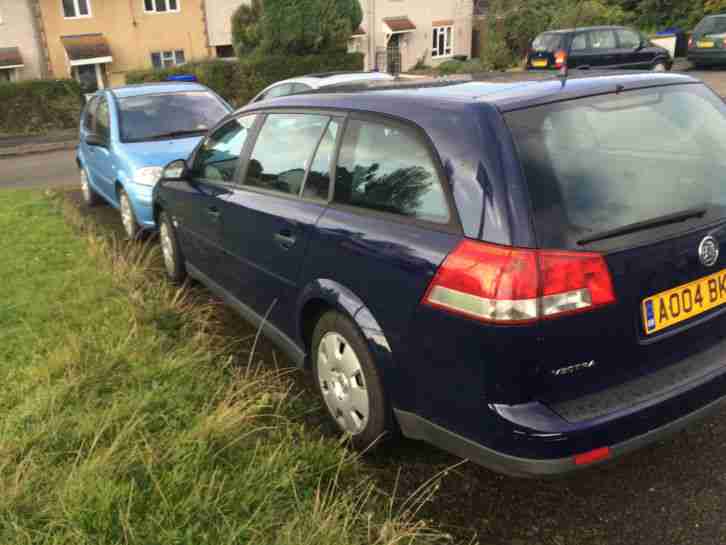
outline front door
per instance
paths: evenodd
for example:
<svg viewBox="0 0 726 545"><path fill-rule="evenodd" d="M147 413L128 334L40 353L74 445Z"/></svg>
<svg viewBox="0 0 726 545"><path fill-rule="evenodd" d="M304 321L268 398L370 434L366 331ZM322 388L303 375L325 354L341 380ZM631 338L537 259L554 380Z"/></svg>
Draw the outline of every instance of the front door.
<svg viewBox="0 0 726 545"><path fill-rule="evenodd" d="M331 168L341 121L328 115L280 113L267 115L248 161L242 186L225 197L228 206L224 211L224 247L230 254L230 264L224 268L230 275L225 278L225 287L260 316L267 316L272 323L288 331L289 322L294 314L294 305L302 263L315 224L324 211L328 200Z"/></svg>
<svg viewBox="0 0 726 545"><path fill-rule="evenodd" d="M103 146L88 146L89 155L88 166L93 185L105 195L111 202L117 202L115 191L116 172L111 148L112 144L111 137L111 119L108 100L103 95L99 100L95 115L95 134L103 141Z"/></svg>
<svg viewBox="0 0 726 545"><path fill-rule="evenodd" d="M218 276L222 273L224 252L221 239L223 222L229 220L223 216L223 198L231 193L237 176L240 155L254 126L256 115L251 115L230 121L219 128L204 140L195 153L188 177L188 182L174 183L169 185L174 191L172 215L179 233L182 250L189 263L214 280L219 281Z"/></svg>
<svg viewBox="0 0 726 545"><path fill-rule="evenodd" d="M387 70L389 74L396 75L400 74L402 62L400 46L400 34L393 34L388 42L387 51Z"/></svg>

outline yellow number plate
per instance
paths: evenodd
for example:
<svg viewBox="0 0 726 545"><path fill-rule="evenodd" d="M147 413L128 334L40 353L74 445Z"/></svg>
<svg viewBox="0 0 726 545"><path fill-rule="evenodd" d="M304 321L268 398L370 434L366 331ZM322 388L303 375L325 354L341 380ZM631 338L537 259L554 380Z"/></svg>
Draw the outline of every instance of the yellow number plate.
<svg viewBox="0 0 726 545"><path fill-rule="evenodd" d="M642 306L645 334L650 335L720 306L726 302L726 269L721 271L669 290L654 295L643 300Z"/></svg>
<svg viewBox="0 0 726 545"><path fill-rule="evenodd" d="M538 68L543 68L548 66L548 61L546 60L533 60L532 62L532 66Z"/></svg>
<svg viewBox="0 0 726 545"><path fill-rule="evenodd" d="M697 43L697 47L700 48L714 48L716 44L712 41L698 41Z"/></svg>

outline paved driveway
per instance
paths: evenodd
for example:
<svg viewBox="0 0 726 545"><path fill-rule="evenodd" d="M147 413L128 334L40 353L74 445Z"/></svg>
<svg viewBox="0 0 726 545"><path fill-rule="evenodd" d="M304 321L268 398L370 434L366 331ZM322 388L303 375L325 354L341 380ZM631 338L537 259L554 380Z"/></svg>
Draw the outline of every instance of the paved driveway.
<svg viewBox="0 0 726 545"><path fill-rule="evenodd" d="M78 184L78 171L75 161L75 150L64 150L60 151L4 158L0 158L0 188L41 187L54 187Z"/></svg>

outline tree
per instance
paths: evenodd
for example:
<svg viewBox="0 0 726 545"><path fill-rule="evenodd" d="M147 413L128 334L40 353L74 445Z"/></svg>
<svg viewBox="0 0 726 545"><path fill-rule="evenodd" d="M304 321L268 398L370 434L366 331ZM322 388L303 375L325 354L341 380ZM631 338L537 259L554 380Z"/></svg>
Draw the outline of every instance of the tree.
<svg viewBox="0 0 726 545"><path fill-rule="evenodd" d="M242 4L234 13L232 17L232 37L234 46L238 56L243 56L251 54L254 50L258 48L261 42L261 29L260 27L263 9L263 0L252 0L250 4Z"/></svg>

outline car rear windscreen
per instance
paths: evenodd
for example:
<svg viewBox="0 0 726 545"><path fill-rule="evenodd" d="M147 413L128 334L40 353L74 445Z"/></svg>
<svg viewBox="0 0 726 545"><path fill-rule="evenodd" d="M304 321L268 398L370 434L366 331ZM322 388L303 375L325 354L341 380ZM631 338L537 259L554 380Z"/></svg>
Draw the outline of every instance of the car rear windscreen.
<svg viewBox="0 0 726 545"><path fill-rule="evenodd" d="M537 51L543 51L554 52L561 48L562 39L562 35L558 34L546 33L538 36L532 43L532 50Z"/></svg>
<svg viewBox="0 0 726 545"><path fill-rule="evenodd" d="M529 189L538 244L544 248L581 248L578 242L596 234L696 208L707 208L701 222L713 222L726 215L726 105L704 85L686 84L637 90L574 100L506 113L506 121L513 134Z"/></svg>
<svg viewBox="0 0 726 545"><path fill-rule="evenodd" d="M706 17L698 24L694 30L694 34L698 35L715 34L721 34L726 33L726 17Z"/></svg>
<svg viewBox="0 0 726 545"><path fill-rule="evenodd" d="M220 100L209 92L199 91L125 97L118 100L120 119L121 140L125 142L137 142L165 138L191 136L195 133L203 133L212 127L228 113L227 109Z"/></svg>

